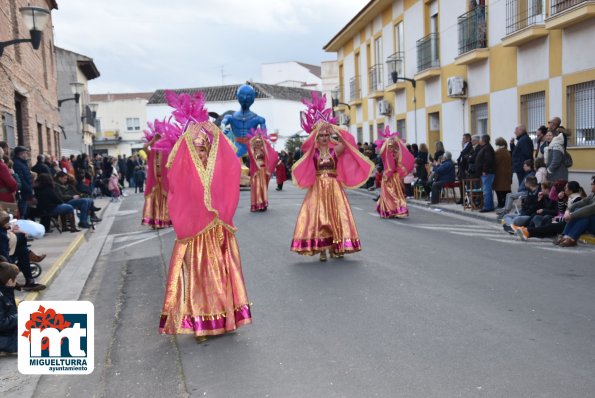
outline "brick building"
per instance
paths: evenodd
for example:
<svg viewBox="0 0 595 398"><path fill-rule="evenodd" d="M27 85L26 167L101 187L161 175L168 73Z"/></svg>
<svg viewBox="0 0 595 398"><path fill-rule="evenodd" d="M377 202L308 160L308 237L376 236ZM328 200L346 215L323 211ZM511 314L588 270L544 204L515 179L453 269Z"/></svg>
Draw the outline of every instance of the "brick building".
<svg viewBox="0 0 595 398"><path fill-rule="evenodd" d="M30 148L32 157L40 153L50 154L56 156L60 155L60 116L57 104L57 73L54 52L54 41L51 18L44 30L41 44L38 50L34 50L29 42L6 47L0 59L0 140L6 141L11 148L21 144ZM6 41L18 38L30 38L29 34L20 15L19 8L30 5L40 7L53 11L58 8L55 0L0 0L0 41Z"/></svg>

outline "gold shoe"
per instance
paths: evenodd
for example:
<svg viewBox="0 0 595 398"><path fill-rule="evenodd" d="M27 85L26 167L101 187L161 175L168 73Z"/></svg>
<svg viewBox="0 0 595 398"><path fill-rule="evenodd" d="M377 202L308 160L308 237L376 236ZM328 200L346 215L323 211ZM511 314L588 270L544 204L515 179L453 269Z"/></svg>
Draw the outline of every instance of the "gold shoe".
<svg viewBox="0 0 595 398"><path fill-rule="evenodd" d="M195 339L198 344L202 343L207 340L207 336L195 336Z"/></svg>
<svg viewBox="0 0 595 398"><path fill-rule="evenodd" d="M326 251L322 251L320 254L320 256L319 260L322 262L327 261L327 258Z"/></svg>

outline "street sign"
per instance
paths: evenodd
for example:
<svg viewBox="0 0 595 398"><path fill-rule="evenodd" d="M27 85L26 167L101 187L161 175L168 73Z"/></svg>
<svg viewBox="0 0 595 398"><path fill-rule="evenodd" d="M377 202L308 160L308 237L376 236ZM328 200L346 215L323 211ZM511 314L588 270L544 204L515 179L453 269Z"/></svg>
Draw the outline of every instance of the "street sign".
<svg viewBox="0 0 595 398"><path fill-rule="evenodd" d="M275 142L278 140L278 133L271 133L269 136L270 141L274 143Z"/></svg>

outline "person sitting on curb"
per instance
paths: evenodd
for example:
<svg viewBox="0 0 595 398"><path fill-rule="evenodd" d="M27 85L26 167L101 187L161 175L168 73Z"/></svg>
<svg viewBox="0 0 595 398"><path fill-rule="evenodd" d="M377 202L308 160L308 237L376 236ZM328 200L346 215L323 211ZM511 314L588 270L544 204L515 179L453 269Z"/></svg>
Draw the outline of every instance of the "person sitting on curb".
<svg viewBox="0 0 595 398"><path fill-rule="evenodd" d="M42 284L36 283L32 275L30 261L31 253L27 244L27 239L25 235L17 231L13 231L10 222L10 215L4 211L0 211L0 255L7 259L11 262L16 264L25 277L25 285L21 288L26 291L38 291L47 288Z"/></svg>
<svg viewBox="0 0 595 398"><path fill-rule="evenodd" d="M529 176L524 179L527 190L527 194L524 198L520 212L518 215L505 215L503 219L503 226L504 230L514 235L514 231L511 227L511 225L520 226L528 225L532 217L537 214L538 206L539 185L537 183L537 178L534 176Z"/></svg>
<svg viewBox="0 0 595 398"><path fill-rule="evenodd" d="M563 217L567 223L564 229L562 239L556 243L563 247L572 247L577 245L577 240L583 233L587 232L595 235L595 176L593 176L591 180L591 193L580 201L569 205Z"/></svg>
<svg viewBox="0 0 595 398"><path fill-rule="evenodd" d="M510 213L512 209L515 200L523 198L527 195L527 191L526 187L525 182L526 177L531 176L535 176L535 173L533 169L534 164L532 159L528 159L523 162L523 168L525 175L518 188L517 193L509 193L506 195L505 204L504 208L497 212L499 219L502 219L505 215Z"/></svg>
<svg viewBox="0 0 595 398"><path fill-rule="evenodd" d="M539 227L519 227L511 226L521 240L527 240L532 237L539 238L546 238L558 235L554 242L558 242L562 240L563 236L562 234L566 225L563 215L567 207L582 200L580 185L575 181L568 181L561 192L558 193L558 216L553 219L551 223L543 225Z"/></svg>
<svg viewBox="0 0 595 398"><path fill-rule="evenodd" d="M5 258L2 258L0 264L0 356L11 355L16 355L18 350L18 314L14 291L16 284L16 278L19 273L19 269L16 265L8 263Z"/></svg>
<svg viewBox="0 0 595 398"><path fill-rule="evenodd" d="M440 200L441 194L442 189L445 184L454 182L456 178L455 168L452 160L452 156L451 152L446 151L441 162L440 159L432 171L434 181L431 186L431 204L438 204Z"/></svg>

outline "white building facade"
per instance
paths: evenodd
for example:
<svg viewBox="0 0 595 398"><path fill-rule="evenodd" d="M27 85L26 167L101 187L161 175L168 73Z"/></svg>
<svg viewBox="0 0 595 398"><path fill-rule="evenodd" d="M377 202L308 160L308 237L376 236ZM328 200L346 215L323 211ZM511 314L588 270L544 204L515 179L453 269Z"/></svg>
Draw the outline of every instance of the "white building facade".
<svg viewBox="0 0 595 398"><path fill-rule="evenodd" d="M338 53L340 99L351 107L340 106L335 109L350 116L349 130L360 141L372 142L377 136L377 132L387 124L396 129L411 143L427 143L432 153L436 141L440 140L456 157L460 149L462 133L489 134L494 138L503 137L508 141L517 125L525 124L530 134L553 117L559 116L571 135L569 150L574 160L571 177L585 182L595 169L595 52L585 50L585 45L595 37L595 0L371 0L325 47L325 51ZM459 77L464 83L464 93L454 90L453 78ZM402 77L415 80L416 88L408 81Z"/></svg>
<svg viewBox="0 0 595 398"><path fill-rule="evenodd" d="M96 94L91 96L91 101L97 104L96 123L96 134L94 142L94 154L117 156L129 156L139 151L144 145L144 136L143 132L147 127L147 110L146 106L153 93Z"/></svg>
<svg viewBox="0 0 595 398"><path fill-rule="evenodd" d="M288 62L282 62L261 64L261 82L267 84L277 85L289 87L302 88L319 91L322 89L321 82L321 66L303 63L301 62L292 61Z"/></svg>

